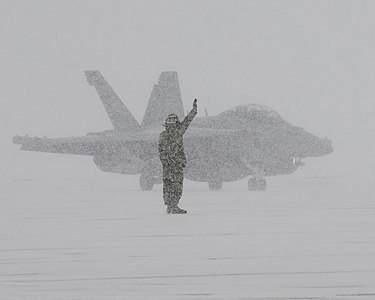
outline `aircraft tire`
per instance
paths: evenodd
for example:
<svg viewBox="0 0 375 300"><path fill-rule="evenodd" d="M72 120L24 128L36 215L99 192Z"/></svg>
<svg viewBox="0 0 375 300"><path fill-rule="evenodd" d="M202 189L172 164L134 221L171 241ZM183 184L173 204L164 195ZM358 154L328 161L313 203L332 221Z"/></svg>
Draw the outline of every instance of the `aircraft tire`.
<svg viewBox="0 0 375 300"><path fill-rule="evenodd" d="M261 179L257 181L257 187L259 191L266 191L267 187L267 183L265 179Z"/></svg>
<svg viewBox="0 0 375 300"><path fill-rule="evenodd" d="M248 190L251 191L257 191L258 189L258 187L257 182L255 178L250 178L248 181Z"/></svg>
<svg viewBox="0 0 375 300"><path fill-rule="evenodd" d="M151 191L153 189L154 181L152 176L144 174L141 174L140 179L140 186L143 191Z"/></svg>
<svg viewBox="0 0 375 300"><path fill-rule="evenodd" d="M221 190L223 186L223 182L221 181L209 181L208 183L210 191L211 190Z"/></svg>

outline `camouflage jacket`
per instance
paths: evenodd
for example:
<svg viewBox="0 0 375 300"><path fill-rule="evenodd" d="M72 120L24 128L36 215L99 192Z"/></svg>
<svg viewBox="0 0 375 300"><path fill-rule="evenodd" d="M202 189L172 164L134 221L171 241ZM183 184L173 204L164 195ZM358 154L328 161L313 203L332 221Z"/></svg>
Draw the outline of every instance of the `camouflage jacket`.
<svg viewBox="0 0 375 300"><path fill-rule="evenodd" d="M186 158L184 153L183 144L183 136L187 129L189 125L197 113L197 109L193 108L185 117L183 121L179 123L175 124L165 124L166 129L160 134L159 143L158 150L159 148L159 156L163 166L169 165L175 167L180 167L184 168L186 165Z"/></svg>

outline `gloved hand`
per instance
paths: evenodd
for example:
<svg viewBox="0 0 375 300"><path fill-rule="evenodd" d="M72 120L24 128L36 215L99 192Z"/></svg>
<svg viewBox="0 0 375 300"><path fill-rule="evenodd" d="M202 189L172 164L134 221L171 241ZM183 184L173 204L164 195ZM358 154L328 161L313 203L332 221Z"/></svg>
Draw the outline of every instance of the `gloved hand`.
<svg viewBox="0 0 375 300"><path fill-rule="evenodd" d="M197 108L197 99L195 98L193 102L193 108Z"/></svg>

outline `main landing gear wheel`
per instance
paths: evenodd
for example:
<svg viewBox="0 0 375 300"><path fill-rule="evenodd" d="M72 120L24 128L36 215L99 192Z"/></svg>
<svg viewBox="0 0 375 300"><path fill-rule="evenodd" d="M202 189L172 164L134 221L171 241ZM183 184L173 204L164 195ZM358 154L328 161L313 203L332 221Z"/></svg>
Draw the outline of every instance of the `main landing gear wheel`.
<svg viewBox="0 0 375 300"><path fill-rule="evenodd" d="M267 183L265 179L261 179L257 181L258 185L258 190L261 191L266 191L267 187Z"/></svg>
<svg viewBox="0 0 375 300"><path fill-rule="evenodd" d="M256 179L254 178L250 178L248 181L248 187L249 191L255 191L257 190L257 186Z"/></svg>
<svg viewBox="0 0 375 300"><path fill-rule="evenodd" d="M153 189L154 181L154 177L146 174L141 174L140 179L140 186L143 191L150 191Z"/></svg>
<svg viewBox="0 0 375 300"><path fill-rule="evenodd" d="M209 181L208 183L210 190L221 190L223 186L223 182L221 181Z"/></svg>
<svg viewBox="0 0 375 300"><path fill-rule="evenodd" d="M265 191L267 188L267 183L265 179L262 179L250 178L248 182L248 187L249 191Z"/></svg>

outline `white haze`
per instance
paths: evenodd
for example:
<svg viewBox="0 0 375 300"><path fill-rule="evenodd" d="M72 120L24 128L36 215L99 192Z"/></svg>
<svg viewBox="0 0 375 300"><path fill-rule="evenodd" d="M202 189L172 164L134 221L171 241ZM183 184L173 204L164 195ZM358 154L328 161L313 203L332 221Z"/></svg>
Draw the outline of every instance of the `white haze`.
<svg viewBox="0 0 375 300"><path fill-rule="evenodd" d="M39 270L43 280L64 280L73 274L79 277L88 269L95 276L120 278L118 283L112 284L79 281L68 288L85 287L90 293L80 292L78 299L103 299L119 287L118 299L126 299L126 288L131 289L131 299L152 298L153 286L135 289L132 281L124 288L120 277L138 276L148 284L149 276L179 274L198 290L201 300L206 292L216 299L232 299L250 295L241 276L247 276L240 257L242 234L250 236L245 249L254 249L251 240L268 226L273 230L280 225L281 237L273 240L266 234L256 239L255 256L278 257L283 250L295 252L303 258L299 265L293 258L279 263L271 259L265 267L256 260L250 270L266 274L274 266L280 273L292 270L293 276L271 281L277 288L268 293L268 277L261 277L259 287L253 281L254 297L331 296L325 299L340 299L341 291L331 292L323 287L318 292L293 289L291 282L299 278L301 286L330 279L319 275L320 266L339 272L357 268L361 273L373 269L374 229L372 201L375 193L372 183L375 172L375 1L77 1L1 1L0 12L0 157L1 243L3 260L49 258L56 263L65 253L11 252L5 249L69 247L107 247L101 253L84 253L84 258L93 258L93 263L86 263L77 274L73 263L50 265L33 261L14 265L10 262L0 275L7 279ZM141 121L152 89L161 71L177 71L185 109L190 109L194 97L199 98L199 116L203 116L205 107L212 116L239 104L258 103L273 108L287 121L321 137L327 137L333 141L334 152L323 157L306 160L306 166L293 174L269 179L269 190L263 194L248 194L245 181L225 184L222 192L209 194L206 185L187 181L182 206L192 212L179 228L173 229L178 219L165 219L159 186L152 193L138 193L137 177L103 173L86 157L20 151L11 141L14 135L59 137L84 135L88 132L111 129L112 125L94 88L87 84L83 70L99 70L138 120ZM178 234L190 234L191 240L172 240L187 258L182 265L186 270L180 274L174 268L184 258L175 252L170 264L165 264L163 248L172 245L162 238L157 240L151 273L141 269L151 261L131 260L132 255L150 255L154 252L147 240L133 238L138 235ZM8 282L0 281L9 299L75 299L73 294L57 283L52 284L55 292L38 291L26 276L26 283L17 290L17 278ZM372 273L343 279L332 273L330 284L337 286L365 286L361 294L375 294L370 278ZM129 227L115 223L103 227L98 223L85 223L84 229L76 231L85 213L91 219L133 217ZM160 299L194 299L179 281L175 293L185 293L183 297L164 293L162 276L156 291ZM224 279L204 279L207 272L215 273L217 268L224 268L227 273L240 273L239 279L229 279L232 289L226 288ZM197 258L226 255L226 248L237 262L198 265ZM202 246L201 227L208 236L223 232L234 237L219 236L210 247ZM139 247L125 257L116 249L123 242ZM313 277L292 277L307 269L318 272ZM307 241L303 232L318 227L317 235ZM29 208L39 224L29 227ZM344 261L345 255L356 255L354 261ZM193 246L204 251L199 253L189 251ZM71 226L73 233L65 232L63 226ZM289 228L302 230L290 236ZM96 259L105 261L96 270ZM339 253L342 260L335 256L333 265L329 258ZM203 276L189 277L195 271ZM81 238L88 235L87 245ZM316 258L323 253L323 261ZM31 287L36 289L28 296Z"/></svg>

